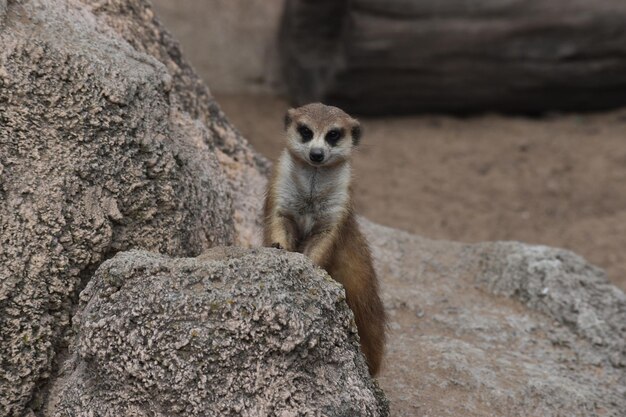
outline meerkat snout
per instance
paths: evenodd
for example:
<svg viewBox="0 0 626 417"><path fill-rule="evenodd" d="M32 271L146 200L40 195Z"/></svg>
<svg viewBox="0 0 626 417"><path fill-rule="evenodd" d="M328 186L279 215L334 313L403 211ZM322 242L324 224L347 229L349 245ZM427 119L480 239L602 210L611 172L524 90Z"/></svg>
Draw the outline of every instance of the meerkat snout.
<svg viewBox="0 0 626 417"><path fill-rule="evenodd" d="M318 163L323 162L324 158L324 150L321 148L312 148L309 156L311 161L315 163Z"/></svg>

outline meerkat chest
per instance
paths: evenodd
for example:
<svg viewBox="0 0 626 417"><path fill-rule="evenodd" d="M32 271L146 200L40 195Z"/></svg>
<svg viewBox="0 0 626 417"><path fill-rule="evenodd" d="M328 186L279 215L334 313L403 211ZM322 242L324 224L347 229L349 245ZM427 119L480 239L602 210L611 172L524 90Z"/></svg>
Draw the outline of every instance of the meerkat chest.
<svg viewBox="0 0 626 417"><path fill-rule="evenodd" d="M339 221L347 208L349 201L349 186L350 174L349 170L332 170L317 168L295 169L280 182L278 195L279 199L278 206L293 219L301 236L307 236L314 230L331 225Z"/></svg>

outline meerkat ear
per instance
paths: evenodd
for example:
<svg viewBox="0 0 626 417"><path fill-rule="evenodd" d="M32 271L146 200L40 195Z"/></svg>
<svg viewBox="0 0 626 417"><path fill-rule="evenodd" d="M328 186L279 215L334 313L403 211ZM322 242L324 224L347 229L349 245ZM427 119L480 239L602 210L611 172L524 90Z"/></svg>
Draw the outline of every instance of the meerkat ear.
<svg viewBox="0 0 626 417"><path fill-rule="evenodd" d="M290 126L293 120L293 115L294 109L289 109L286 113L284 117L284 129L287 130Z"/></svg>
<svg viewBox="0 0 626 417"><path fill-rule="evenodd" d="M351 132L353 144L355 146L359 145L361 138L362 134L362 130L361 126L359 122L355 120L355 123L351 129Z"/></svg>

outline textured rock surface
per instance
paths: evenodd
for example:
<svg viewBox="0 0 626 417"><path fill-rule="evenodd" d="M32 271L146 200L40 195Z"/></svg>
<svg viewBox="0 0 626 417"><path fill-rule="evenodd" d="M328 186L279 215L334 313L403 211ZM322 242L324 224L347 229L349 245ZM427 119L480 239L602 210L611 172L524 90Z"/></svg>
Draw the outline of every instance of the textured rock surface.
<svg viewBox="0 0 626 417"><path fill-rule="evenodd" d="M47 378L80 287L102 261L118 250L139 247L175 255L194 255L214 245L253 240L246 233L258 221L257 208L245 201L244 196L261 190L265 181L259 173L266 163L249 149L243 139L232 129L202 83L181 57L177 46L155 20L149 6L143 1L80 2L72 0L1 1L0 9L0 197L0 415L19 415L36 387Z"/></svg>
<svg viewBox="0 0 626 417"><path fill-rule="evenodd" d="M621 417L626 407L626 294L608 282L602 272L570 252L552 248L514 243L488 243L472 245L428 240L364 221L364 228L372 244L390 318L390 328L387 363L379 380L391 403L391 415L398 416L434 415L439 416L604 416Z"/></svg>
<svg viewBox="0 0 626 417"><path fill-rule="evenodd" d="M172 88L175 105L210 132L202 138L216 155L226 176L232 198L236 233L235 242L241 246L260 243L260 236L255 232L259 227L259 207L253 204L262 194L265 188L266 178L258 173L268 174L269 166L267 160L255 152L229 122L210 93L208 88L197 75L183 56L177 41L168 33L155 16L153 9L146 0L108 0L104 1L82 0L87 10L92 13L98 24L99 30L114 31L113 36L120 36L139 53L154 57L165 66L172 79Z"/></svg>
<svg viewBox="0 0 626 417"><path fill-rule="evenodd" d="M369 377L366 364L359 350L353 317L346 304L343 288L302 255L267 249L215 248L197 258L171 259L161 255L136 251L120 253L100 267L81 296L81 310L74 320L78 336L73 349L75 353L67 377L58 382L60 393L53 415L89 415L284 416L307 415L344 416L387 416L385 399Z"/></svg>

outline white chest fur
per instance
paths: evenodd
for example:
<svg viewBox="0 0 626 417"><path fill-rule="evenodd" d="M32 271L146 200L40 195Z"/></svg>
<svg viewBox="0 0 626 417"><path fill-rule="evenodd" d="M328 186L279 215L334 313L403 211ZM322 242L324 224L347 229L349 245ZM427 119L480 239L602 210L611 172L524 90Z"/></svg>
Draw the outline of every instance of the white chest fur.
<svg viewBox="0 0 626 417"><path fill-rule="evenodd" d="M279 173L276 186L277 209L290 214L295 221L302 237L308 236L315 226L321 223L330 224L339 221L347 208L349 197L349 188L351 177L351 168L348 162L330 168L326 167L315 167L305 164L296 164L289 153L285 151L279 161Z"/></svg>

